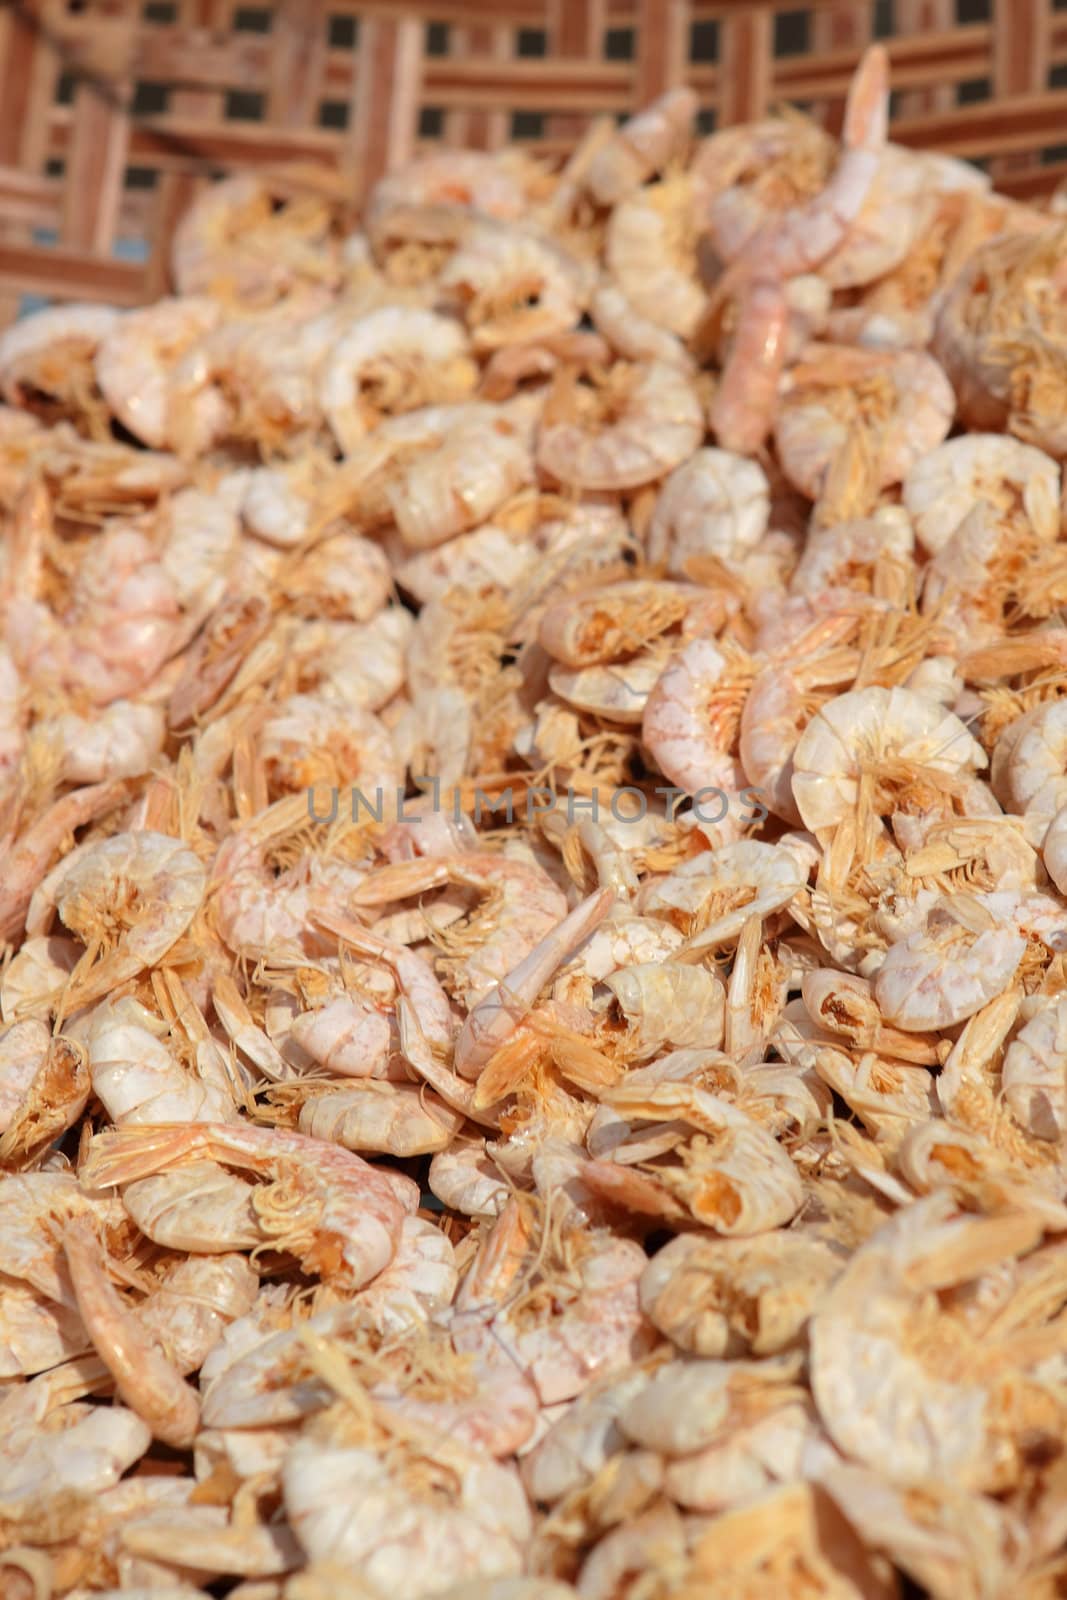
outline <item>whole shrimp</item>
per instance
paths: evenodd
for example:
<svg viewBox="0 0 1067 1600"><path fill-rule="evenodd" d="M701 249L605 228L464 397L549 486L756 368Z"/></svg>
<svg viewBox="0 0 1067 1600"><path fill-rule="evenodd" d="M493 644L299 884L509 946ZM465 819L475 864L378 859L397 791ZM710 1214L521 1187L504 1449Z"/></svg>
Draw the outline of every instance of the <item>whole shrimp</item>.
<svg viewBox="0 0 1067 1600"><path fill-rule="evenodd" d="M718 302L737 285L742 287L741 311L732 351L712 408L711 423L723 447L746 453L759 448L773 424L779 381L783 370L788 319L787 280L812 271L841 245L868 197L883 158L888 118L888 60L883 46L872 46L865 54L850 86L842 139L843 155L833 178L816 198L757 227L715 290Z"/></svg>
<svg viewBox="0 0 1067 1600"><path fill-rule="evenodd" d="M261 1222L282 1248L290 1249L308 1270L356 1289L380 1273L394 1257L405 1215L415 1212L418 1188L401 1174L373 1167L341 1148L298 1134L247 1125L201 1124L129 1127L98 1135L80 1169L81 1180L88 1188L124 1184L204 1156L270 1177L273 1183L258 1191L256 1209Z"/></svg>
<svg viewBox="0 0 1067 1600"><path fill-rule="evenodd" d="M934 359L923 352L863 351L855 348L812 345L791 371L775 424L775 441L782 465L791 483L820 504L820 513L827 522L871 512L879 491L903 480L920 457L943 442L952 424L957 403L949 381Z"/></svg>
<svg viewBox="0 0 1067 1600"><path fill-rule="evenodd" d="M38 891L29 911L35 925L43 924L53 904L63 922L86 946L85 958L71 978L68 997L71 1006L88 1003L157 962L186 931L201 905L208 876L198 857L178 840L149 831L115 834L85 851L51 882L47 895Z"/></svg>

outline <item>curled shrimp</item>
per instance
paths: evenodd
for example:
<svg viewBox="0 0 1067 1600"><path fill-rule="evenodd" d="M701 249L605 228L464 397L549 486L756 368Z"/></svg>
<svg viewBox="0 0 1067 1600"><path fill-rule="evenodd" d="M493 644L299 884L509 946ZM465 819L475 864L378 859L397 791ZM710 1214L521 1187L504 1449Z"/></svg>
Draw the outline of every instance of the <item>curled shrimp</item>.
<svg viewBox="0 0 1067 1600"><path fill-rule="evenodd" d="M197 1159L206 1158L268 1176L272 1183L256 1191L254 1206L261 1225L281 1249L290 1249L307 1269L349 1288L358 1288L381 1272L394 1257L404 1218L417 1207L418 1187L400 1174L371 1167L359 1157L339 1147L298 1134L252 1126L203 1123L167 1126L124 1128L98 1135L81 1167L79 1176L87 1188L128 1183Z"/></svg>
<svg viewBox="0 0 1067 1600"><path fill-rule="evenodd" d="M126 313L100 345L96 355L96 374L99 387L112 412L135 437L155 449L171 448L173 441L174 366L181 356L220 324L221 306L209 298L166 299L144 309ZM195 454L208 446L225 422L225 401L215 389L204 389L199 397L193 414L186 418L185 438Z"/></svg>
<svg viewBox="0 0 1067 1600"><path fill-rule="evenodd" d="M7 837L3 856L3 877L0 886L0 938L13 938L22 930L34 896L52 861L72 832L113 808L125 795L125 785L115 780L72 791L53 804L21 834Z"/></svg>
<svg viewBox="0 0 1067 1600"><path fill-rule="evenodd" d="M866 514L879 490L903 480L917 459L943 442L955 416L955 398L949 381L934 359L923 352L881 352L830 346L809 346L804 359L791 370L787 392L781 397L775 427L775 440L781 464L791 482L814 501L824 497L847 514Z"/></svg>
<svg viewBox="0 0 1067 1600"><path fill-rule="evenodd" d="M579 322L587 295L586 272L554 242L518 227L483 222L474 225L436 280L443 304L455 308L466 324L475 351L485 352L569 332Z"/></svg>
<svg viewBox="0 0 1067 1600"><path fill-rule="evenodd" d="M1001 434L970 433L942 444L914 462L903 483L903 502L914 521L917 535L930 554L937 555L979 501L992 510L1005 531L1032 533L1045 542L1055 542L1059 532L1060 469L1043 451Z"/></svg>
<svg viewBox="0 0 1067 1600"><path fill-rule="evenodd" d="M876 975L874 995L884 1018L905 1031L927 1031L948 1027L971 1016L1002 993L1012 980L1026 949L1026 937L1013 926L1000 925L990 913L969 915L961 905L948 902L935 906L920 928L890 946Z"/></svg>
<svg viewBox="0 0 1067 1600"><path fill-rule="evenodd" d="M122 314L110 307L76 304L51 307L19 319L0 336L0 392L9 404L33 404L35 400L68 413L92 413L100 404L97 396L94 407L94 382L93 359L100 343L112 333Z"/></svg>
<svg viewBox="0 0 1067 1600"><path fill-rule="evenodd" d="M483 215L503 221L518 221L527 206L522 183L505 161L493 155L477 151L452 150L418 159L379 180L370 192L364 212L364 227L378 260L386 262L391 247L413 241L434 239L433 224L447 210Z"/></svg>
<svg viewBox="0 0 1067 1600"><path fill-rule="evenodd" d="M706 295L697 278L696 236L698 189L689 174L676 174L629 196L616 205L609 220L605 241L605 259L610 276L640 317L684 340L691 336L705 307Z"/></svg>
<svg viewBox="0 0 1067 1600"><path fill-rule="evenodd" d="M704 418L699 396L690 378L676 367L654 362L644 366L615 365L598 387L580 383L575 372L558 375L544 412L537 445L537 462L560 482L585 490L618 490L636 487L664 476L691 456L704 438Z"/></svg>
<svg viewBox="0 0 1067 1600"><path fill-rule="evenodd" d="M691 795L716 789L737 795L744 782L744 773L733 751L740 708L739 697L731 694L729 657L710 640L696 639L684 646L665 667L648 697L642 723L642 737L661 772Z"/></svg>
<svg viewBox="0 0 1067 1600"><path fill-rule="evenodd" d="M1042 842L1042 859L1049 875L1061 894L1067 894L1067 806L1063 806L1056 814L1049 825Z"/></svg>
<svg viewBox="0 0 1067 1600"><path fill-rule="evenodd" d="M1053 818L1067 802L1067 700L1053 700L1040 705L1023 717L1012 729L1011 749L1007 757L1004 781L1010 800L1009 809L1022 812L1028 836L1035 845L1041 842Z"/></svg>
<svg viewBox="0 0 1067 1600"><path fill-rule="evenodd" d="M1065 231L1061 221L1035 232L1010 228L974 250L943 301L937 321L933 346L956 390L961 421L970 428L1010 432L1058 458L1064 453L1062 399L1064 387L1064 301L1060 269Z"/></svg>
<svg viewBox="0 0 1067 1600"><path fill-rule="evenodd" d="M466 886L487 897L486 907L461 938L462 961L456 964L455 980L464 1001L472 1006L509 973L518 961L531 953L541 940L551 935L568 912L566 897L542 868L533 863L481 850L465 852L451 858L426 857L377 869L353 892L352 903L361 908L384 904L450 884Z"/></svg>
<svg viewBox="0 0 1067 1600"><path fill-rule="evenodd" d="M876 180L884 150L888 123L888 58L884 46L874 45L865 52L850 85L843 130L841 159L831 179L813 199L768 221L747 240L737 260L743 270L751 261L764 279L780 282L816 268L844 243Z"/></svg>
<svg viewBox="0 0 1067 1600"><path fill-rule="evenodd" d="M655 172L661 172L684 155L690 140L693 120L698 107L697 95L690 88L677 88L669 91L640 113L628 119L605 146L595 153L584 176L585 186L599 205L614 206L637 189Z"/></svg>
<svg viewBox="0 0 1067 1600"><path fill-rule="evenodd" d="M653 360L677 366L686 371L692 371L693 359L684 343L679 337L638 312L618 287L613 284L602 282L593 293L590 306L590 314L598 333L621 358L632 362ZM588 365L598 364L591 354L585 358ZM605 350L602 360L610 357L610 350Z"/></svg>
<svg viewBox="0 0 1067 1600"><path fill-rule="evenodd" d="M456 322L431 312L388 306L358 320L336 345L323 367L319 385L319 400L342 453L349 455L383 415L406 412L425 406L459 402L474 390L478 371L469 356L466 335Z"/></svg>
<svg viewBox="0 0 1067 1600"><path fill-rule="evenodd" d="M767 530L770 516L770 486L760 465L728 450L702 448L671 473L660 490L647 535L647 557L654 563L665 560L670 573L683 577L689 559L713 555L727 563L740 561L757 547Z"/></svg>
<svg viewBox="0 0 1067 1600"><path fill-rule="evenodd" d="M805 826L815 833L850 818L862 799L878 813L889 810L913 790L919 796L925 786L933 796L948 792L987 764L985 753L960 719L936 703L904 689L871 687L837 696L816 713L801 735L794 752L793 795Z"/></svg>
<svg viewBox="0 0 1067 1600"><path fill-rule="evenodd" d="M333 287L340 275L330 236L331 217L329 202L314 192L292 197L277 210L271 188L257 174L238 174L209 186L198 196L175 230L171 251L171 268L178 291L184 295L211 295L222 303L231 298L240 303L267 307L302 290L305 300Z"/></svg>
<svg viewBox="0 0 1067 1600"><path fill-rule="evenodd" d="M72 1007L88 1003L160 960L189 927L203 900L208 873L197 856L177 839L148 831L117 834L98 843L74 861L50 891L62 922L87 946L83 962L72 975L67 997Z"/></svg>
<svg viewBox="0 0 1067 1600"><path fill-rule="evenodd" d="M530 449L521 426L516 426L511 417L499 413L484 421L476 411L466 426L462 423L401 467L386 492L389 508L406 547L417 550L433 547L485 522L514 494L533 480L533 465Z"/></svg>

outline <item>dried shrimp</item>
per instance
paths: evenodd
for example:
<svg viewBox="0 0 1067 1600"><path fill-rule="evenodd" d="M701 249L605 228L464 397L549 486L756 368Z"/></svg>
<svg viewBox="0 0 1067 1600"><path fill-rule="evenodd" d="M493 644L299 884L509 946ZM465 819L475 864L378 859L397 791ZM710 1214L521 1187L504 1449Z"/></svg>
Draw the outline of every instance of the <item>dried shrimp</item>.
<svg viewBox="0 0 1067 1600"><path fill-rule="evenodd" d="M569 159L441 148L377 182L356 222L334 179L231 177L202 191L174 234L171 296L132 311L73 304L29 314L0 339L0 1595L41 1600L212 1595L261 1600L730 1600L743 1596L1045 1600L1067 1583L1067 538L1063 535L1065 227L1054 211L1003 199L967 164L888 143L888 57L873 45L854 76L840 142L796 111L696 139L697 94L679 87L619 125L597 124Z"/></svg>

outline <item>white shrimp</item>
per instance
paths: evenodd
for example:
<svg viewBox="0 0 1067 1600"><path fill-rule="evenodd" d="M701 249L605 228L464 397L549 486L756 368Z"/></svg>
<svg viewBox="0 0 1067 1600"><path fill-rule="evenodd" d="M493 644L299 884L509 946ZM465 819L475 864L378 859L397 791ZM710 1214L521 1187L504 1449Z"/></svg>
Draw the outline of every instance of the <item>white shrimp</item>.
<svg viewBox="0 0 1067 1600"><path fill-rule="evenodd" d="M272 189L255 173L240 173L208 186L196 198L176 227L169 262L179 293L214 295L221 307L227 300L264 305L302 289L306 302L311 302L340 277L329 234L330 208L314 193L296 198L275 213Z"/></svg>
<svg viewBox="0 0 1067 1600"><path fill-rule="evenodd" d="M558 390L547 402L537 445L538 464L560 482L578 489L617 491L641 486L664 476L692 455L706 435L701 399L689 375L660 361L638 366L615 365L598 390L580 385L572 373L558 381Z"/></svg>
<svg viewBox="0 0 1067 1600"><path fill-rule="evenodd" d="M415 1212L418 1187L398 1172L374 1168L340 1147L277 1129L204 1123L170 1127L134 1127L98 1135L80 1172L84 1183L97 1186L128 1182L198 1157L206 1157L271 1177L275 1183L258 1189L254 1208L265 1229L308 1268L341 1285L359 1288L393 1260L404 1216Z"/></svg>
<svg viewBox="0 0 1067 1600"><path fill-rule="evenodd" d="M23 723L23 688L20 674L11 653L6 646L0 644L0 780L9 769L16 765L22 752L24 742Z"/></svg>
<svg viewBox="0 0 1067 1600"><path fill-rule="evenodd" d="M640 893L638 903L643 912L672 920L688 934L686 949L689 954L736 941L750 916L766 918L787 905L806 883L806 872L791 852L757 841L744 839L692 857L669 874L650 881Z"/></svg>
<svg viewBox="0 0 1067 1600"><path fill-rule="evenodd" d="M151 831L119 833L92 845L59 874L48 895L34 894L27 925L36 933L53 903L65 925L82 940L87 952L72 977L66 997L71 1008L93 1001L160 960L189 927L203 900L208 874L197 856L179 840Z"/></svg>
<svg viewBox="0 0 1067 1600"><path fill-rule="evenodd" d="M326 691L313 694L297 694L279 703L263 722L259 737L259 751L271 789L280 794L309 791L322 783L356 788L365 796L368 807L378 815L385 804L392 806L403 771L389 734L376 714Z"/></svg>
<svg viewBox="0 0 1067 1600"><path fill-rule="evenodd" d="M469 355L467 337L457 322L431 312L399 307L387 307L361 318L337 343L323 366L319 382L319 400L342 453L349 455L383 415L460 401L474 390L478 370Z"/></svg>
<svg viewBox="0 0 1067 1600"><path fill-rule="evenodd" d="M1012 742L1004 776L1012 810L1023 813L1025 833L1032 844L1040 845L1053 818L1067 802L1067 700L1052 700L1039 705L1011 728Z"/></svg>
<svg viewBox="0 0 1067 1600"><path fill-rule="evenodd" d="M1017 1121L1037 1138L1060 1141L1067 1126L1067 1001L1061 996L1045 1004L1023 1027L1008 1046L1002 1066L1002 1083L1005 1100Z"/></svg>
<svg viewBox="0 0 1067 1600"><path fill-rule="evenodd" d="M688 174L677 174L634 192L615 206L608 223L605 240L605 260L608 272L640 317L685 340L694 332L706 304L706 295L697 277L697 227L698 187Z"/></svg>
<svg viewBox="0 0 1067 1600"><path fill-rule="evenodd" d="M613 891L600 889L589 896L531 949L499 982L472 1007L455 1041L454 1062L457 1072L472 1079L505 1042L560 966L606 917L614 902Z"/></svg>
<svg viewBox="0 0 1067 1600"><path fill-rule="evenodd" d="M39 485L31 493L30 514L39 570L20 578L20 606L7 609L6 637L18 669L39 684L49 684L101 706L121 697L133 695L149 684L183 640L183 625L176 593L151 541L133 526L120 522L107 527L95 537L75 569L67 599L50 608L37 596L44 532L52 517L47 495Z"/></svg>
<svg viewBox="0 0 1067 1600"><path fill-rule="evenodd" d="M447 1310L454 1298L459 1276L453 1245L439 1227L417 1216L407 1216L403 1222L395 1258L372 1283L360 1291L353 1302L359 1309L359 1315L387 1337L424 1325Z"/></svg>
<svg viewBox="0 0 1067 1600"><path fill-rule="evenodd" d="M62 782L91 784L118 778L142 775L150 771L162 752L166 731L166 721L162 709L156 705L119 699L94 714L82 716L70 711L39 721L32 730L35 747L47 749L56 762Z"/></svg>
<svg viewBox="0 0 1067 1600"><path fill-rule="evenodd" d="M881 489L904 480L916 461L943 442L955 415L955 393L940 366L925 352L864 351L849 347L811 345L791 372L788 386L780 401L775 424L775 441L781 465L791 483L815 501L825 495L845 495L848 506L860 495L856 510L867 511Z"/></svg>
<svg viewBox="0 0 1067 1600"><path fill-rule="evenodd" d="M626 1052L635 1062L646 1061L666 1050L696 1045L715 1049L722 1043L726 997L721 978L702 967L668 959L644 963L631 962L603 979L628 1024Z"/></svg>
<svg viewBox="0 0 1067 1600"><path fill-rule="evenodd" d="M1067 804L1056 813L1048 827L1041 845L1042 860L1049 875L1061 894L1067 895Z"/></svg>
<svg viewBox="0 0 1067 1600"><path fill-rule="evenodd" d="M884 507L869 518L841 522L811 531L789 583L791 595L808 595L814 599L829 591L848 589L867 592L872 590L879 561L885 558L909 571L913 563L915 539L910 519L901 507Z"/></svg>
<svg viewBox="0 0 1067 1600"><path fill-rule="evenodd" d="M125 313L109 336L105 337L96 354L96 377L101 391L112 412L135 437L156 450L173 447L174 366L192 346L219 325L223 307L209 298L163 299L150 307ZM225 424L227 405L219 392L208 387L200 392L183 428L194 455L207 448Z"/></svg>
<svg viewBox="0 0 1067 1600"><path fill-rule="evenodd" d="M386 1596L400 1588L413 1599L439 1591L464 1578L518 1574L531 1528L531 1512L515 1469L443 1437L433 1439L431 1476L408 1477L399 1454L383 1472L383 1457L374 1449L332 1444L328 1437L300 1439L288 1452L283 1467L283 1490L287 1519L312 1562L335 1561L359 1572L375 1594Z"/></svg>
<svg viewBox="0 0 1067 1600"><path fill-rule="evenodd" d="M734 1240L684 1234L672 1240L652 1258L641 1279L641 1302L647 1316L681 1350L705 1357L765 1356L789 1348L799 1339L818 1298L843 1264L843 1255L821 1239L793 1230Z"/></svg>
<svg viewBox="0 0 1067 1600"><path fill-rule="evenodd" d="M29 1287L13 1279L4 1283L2 1306L0 1310L0 1380L31 1376L91 1351L92 1345L77 1310L45 1299Z"/></svg>
<svg viewBox="0 0 1067 1600"><path fill-rule="evenodd" d="M360 624L368 623L386 607L391 593L391 575L389 560L379 545L357 534L344 532L318 541L293 564L281 572L281 586L294 609L304 616L338 619Z"/></svg>
<svg viewBox="0 0 1067 1600"><path fill-rule="evenodd" d="M17 406L37 394L82 408L91 397L92 361L98 348L120 321L121 314L111 307L91 304L69 304L47 308L19 319L0 335L0 391L7 402Z"/></svg>
<svg viewBox="0 0 1067 1600"><path fill-rule="evenodd" d="M627 1119L666 1123L678 1120L696 1130L689 1159L674 1166L656 1166L655 1181L685 1206L699 1223L729 1237L760 1233L788 1222L803 1204L804 1185L787 1152L768 1131L727 1100L686 1082L666 1082L651 1084L628 1084L602 1091L601 1099Z"/></svg>
<svg viewBox="0 0 1067 1600"><path fill-rule="evenodd" d="M650 563L666 562L669 573L685 577L687 564L693 557L714 556L727 563L740 562L756 548L767 530L770 514L770 488L765 474L758 463L728 451L708 447L698 450L668 477L660 490L647 536L647 552Z"/></svg>
<svg viewBox="0 0 1067 1600"><path fill-rule="evenodd" d="M462 1114L448 1107L440 1098L421 1086L369 1079L313 1095L304 1103L298 1122L299 1131L363 1154L387 1154L399 1159L434 1153L447 1148L465 1120Z"/></svg>
<svg viewBox="0 0 1067 1600"><path fill-rule="evenodd" d="M912 790L952 793L952 783L961 784L987 764L987 756L961 720L940 705L903 689L871 687L839 695L817 712L802 733L794 751L793 794L805 826L815 834L854 816L863 784L866 803L878 814L885 814Z"/></svg>
<svg viewBox="0 0 1067 1600"><path fill-rule="evenodd" d="M509 1186L488 1154L483 1141L465 1144L454 1141L449 1148L436 1154L431 1161L426 1184L443 1205L472 1217L491 1217L499 1215L510 1194Z"/></svg>
<svg viewBox="0 0 1067 1600"><path fill-rule="evenodd" d="M51 1033L45 1022L28 1018L14 1023L0 1031L0 1134L4 1131L45 1059L51 1040Z"/></svg>
<svg viewBox="0 0 1067 1600"><path fill-rule="evenodd" d="M112 1487L148 1449L153 1434L142 1418L121 1405L101 1406L65 1404L50 1412L49 1427L42 1426L48 1393L29 1384L7 1392L0 1422L8 1447L0 1475L0 1508L9 1515L17 1512L20 1501L35 1503L38 1512L66 1490L94 1496Z"/></svg>
<svg viewBox="0 0 1067 1600"><path fill-rule="evenodd" d="M481 927L477 917L471 925L463 959L454 977L462 998L469 1007L475 1005L544 940L549 940L568 913L567 898L543 869L530 861L488 851L465 851L451 858L424 857L378 869L351 896L356 907L381 905L450 884L463 885L492 898Z"/></svg>
<svg viewBox="0 0 1067 1600"><path fill-rule="evenodd" d="M411 555L401 540L395 553L393 573L397 586L421 605L440 597L451 587L475 588L494 582L511 589L530 576L539 559L539 551L512 531L489 522L467 533L454 536L446 543Z"/></svg>
<svg viewBox="0 0 1067 1600"><path fill-rule="evenodd" d="M485 420L475 411L466 425L462 420L436 442L399 466L384 492L401 538L409 549L421 550L435 546L488 520L511 496L534 481L533 463L524 428L515 425L513 417L498 409L496 415Z"/></svg>
<svg viewBox="0 0 1067 1600"><path fill-rule="evenodd" d="M593 292L590 307L590 315L598 331L625 361L656 361L691 371L694 365L693 358L679 337L638 312L618 287L602 281Z"/></svg>
<svg viewBox="0 0 1067 1600"><path fill-rule="evenodd" d="M958 899L938 903L927 916L922 927L891 945L874 979L874 994L884 1018L903 1030L923 1032L949 1027L974 1014L1008 988L1026 950L1027 938L1013 926L1005 926L980 905L972 915Z"/></svg>
<svg viewBox="0 0 1067 1600"><path fill-rule="evenodd" d="M961 1317L946 1317L939 1294L1031 1249L1041 1239L1041 1221L1023 1209L996 1216L953 1216L953 1196L942 1190L901 1209L857 1250L816 1310L810 1326L811 1386L823 1422L837 1447L850 1457L883 1472L889 1462L894 1483L917 1486L940 1479L974 1488L994 1486L1012 1445L1018 1417L1017 1384L1025 1379L1010 1356L1012 1321L1005 1332L986 1341L969 1334ZM1010 1394L989 1381L992 1374L1010 1363L1016 1374Z"/></svg>
<svg viewBox="0 0 1067 1600"><path fill-rule="evenodd" d="M508 221L518 220L527 208L522 185L501 159L487 152L451 149L415 160L379 180L369 193L362 222L376 254L381 260L393 240L417 236L420 213L447 207Z"/></svg>
<svg viewBox="0 0 1067 1600"><path fill-rule="evenodd" d="M537 1257L529 1202L512 1199L494 1223L459 1290L451 1321L453 1342L458 1352L475 1354L492 1371L504 1359L504 1371L514 1379L516 1367L544 1407L572 1398L601 1376L628 1365L645 1353L652 1340L638 1303L637 1282L648 1260L643 1249L632 1240L617 1238L607 1231L565 1226L553 1255L559 1259L542 1261ZM534 1256L533 1274L552 1286L541 1317L525 1317L514 1295L516 1278Z"/></svg>
<svg viewBox="0 0 1067 1600"><path fill-rule="evenodd" d="M212 1161L193 1162L125 1185L121 1201L131 1219L145 1236L164 1248L191 1254L212 1254L222 1251L254 1249L270 1237L260 1224L252 1202L255 1186Z"/></svg>
<svg viewBox="0 0 1067 1600"><path fill-rule="evenodd" d="M639 113L627 119L603 148L595 153L584 176L584 184L597 203L603 206L614 206L637 189L655 172L662 171L686 153L698 104L696 93L690 88L676 88L668 91Z"/></svg>
<svg viewBox="0 0 1067 1600"><path fill-rule="evenodd" d="M129 995L103 1003L92 1015L86 1040L93 1089L116 1126L149 1123L238 1120L232 1088L210 1051L200 1052L195 1073L184 1067L166 1041L167 1025Z"/></svg>
<svg viewBox="0 0 1067 1600"><path fill-rule="evenodd" d="M940 551L979 501L987 505L1001 528L1031 533L1044 542L1053 543L1059 535L1060 468L1056 462L1040 450L1006 434L969 433L941 444L918 459L910 468L903 483L903 502L914 520L917 535L931 555Z"/></svg>
<svg viewBox="0 0 1067 1600"><path fill-rule="evenodd" d="M570 331L579 322L587 295L587 273L553 241L514 226L481 222L472 226L436 280L442 304L456 311L466 323L475 351L485 352Z"/></svg>

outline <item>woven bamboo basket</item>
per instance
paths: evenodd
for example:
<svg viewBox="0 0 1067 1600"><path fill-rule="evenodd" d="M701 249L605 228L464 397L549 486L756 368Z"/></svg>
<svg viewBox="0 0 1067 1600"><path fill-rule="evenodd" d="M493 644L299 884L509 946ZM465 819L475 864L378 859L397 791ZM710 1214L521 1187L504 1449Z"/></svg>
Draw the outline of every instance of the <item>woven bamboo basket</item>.
<svg viewBox="0 0 1067 1600"><path fill-rule="evenodd" d="M27 296L137 303L166 292L172 228L198 187L220 173L312 162L333 164L358 194L386 169L440 143L492 147L518 140L550 155L574 140L593 116L625 114L676 83L690 82L700 94L704 130L752 118L778 102L796 103L833 129L850 74L871 38L887 39L892 59L894 139L966 156L990 168L1001 190L1028 198L1051 190L1067 172L1067 66L1067 0L834 0L801 6L726 0L438 0L426 7L387 0L290 0L252 6L223 0L10 0L0 8L0 322L15 315Z"/></svg>

